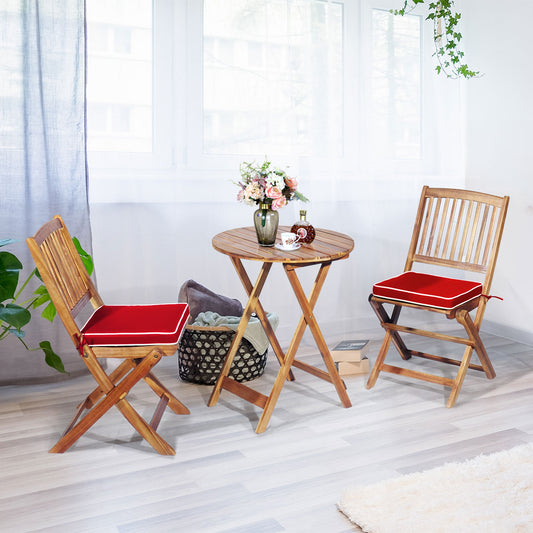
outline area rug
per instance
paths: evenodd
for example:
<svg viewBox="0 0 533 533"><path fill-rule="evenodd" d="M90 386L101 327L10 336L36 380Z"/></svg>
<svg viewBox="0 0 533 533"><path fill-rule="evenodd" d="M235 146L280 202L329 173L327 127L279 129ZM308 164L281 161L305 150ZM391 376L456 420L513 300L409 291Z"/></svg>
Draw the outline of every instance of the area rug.
<svg viewBox="0 0 533 533"><path fill-rule="evenodd" d="M406 475L368 486L358 487L345 491L337 505L340 510L366 533L533 533L533 442L505 451L489 455L482 455L462 463L449 463L434 469Z"/></svg>

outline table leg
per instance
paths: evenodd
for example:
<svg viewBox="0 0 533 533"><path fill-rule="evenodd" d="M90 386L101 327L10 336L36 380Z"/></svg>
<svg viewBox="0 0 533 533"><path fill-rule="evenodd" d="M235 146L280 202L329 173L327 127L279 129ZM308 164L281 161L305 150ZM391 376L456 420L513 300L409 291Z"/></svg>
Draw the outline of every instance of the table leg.
<svg viewBox="0 0 533 533"><path fill-rule="evenodd" d="M351 407L351 402L347 394L345 386L339 375L328 347L324 339L314 315L313 310L323 285L331 263L329 262L321 265L308 301L296 274L294 266L285 264L284 266L286 273L303 312L303 317L312 334L321 354L329 374L339 397L344 407Z"/></svg>
<svg viewBox="0 0 533 533"><path fill-rule="evenodd" d="M262 324L274 352L280 365L282 365L284 361L285 355L267 317L267 315L258 297L255 306L255 311ZM240 260L234 256L230 258L249 297L251 297L253 286ZM294 376L291 369L287 377L289 381L294 381Z"/></svg>
<svg viewBox="0 0 533 533"><path fill-rule="evenodd" d="M249 321L251 315L254 311L260 294L273 263L263 263L261 270L255 284L250 293L248 302L245 307L242 317L230 347L223 366L207 405L211 407L217 403L224 380L227 376L236 353ZM239 263L241 262L237 259ZM242 270L243 268L241 263Z"/></svg>
<svg viewBox="0 0 533 533"><path fill-rule="evenodd" d="M267 400L258 424L256 428L256 433L265 432L280 394L285 380L290 372L298 348L307 326L309 326L327 368L329 376L336 389L340 399L344 407L352 407L343 382L339 376L328 348L324 340L312 311L315 305L329 269L331 262L321 264L308 301L292 265L284 264L284 268L303 312L296 329L270 394Z"/></svg>

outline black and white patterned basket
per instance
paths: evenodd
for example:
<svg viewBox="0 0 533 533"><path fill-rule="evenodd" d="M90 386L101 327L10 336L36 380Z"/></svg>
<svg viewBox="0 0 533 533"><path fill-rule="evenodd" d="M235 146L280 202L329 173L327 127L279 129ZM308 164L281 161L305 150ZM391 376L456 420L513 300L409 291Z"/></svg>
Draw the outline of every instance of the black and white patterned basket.
<svg viewBox="0 0 533 533"><path fill-rule="evenodd" d="M202 327L187 325L183 333L178 348L178 365L179 375L182 380L193 383L211 385L215 384L234 336L236 332L226 327ZM239 382L249 381L261 376L264 372L267 360L268 349L260 355L250 342L243 337L230 369L229 376Z"/></svg>

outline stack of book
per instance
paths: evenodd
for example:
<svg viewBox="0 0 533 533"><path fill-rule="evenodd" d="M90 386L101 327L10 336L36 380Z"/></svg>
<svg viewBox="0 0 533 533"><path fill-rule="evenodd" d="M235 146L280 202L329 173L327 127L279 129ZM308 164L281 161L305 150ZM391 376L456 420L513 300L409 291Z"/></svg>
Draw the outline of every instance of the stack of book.
<svg viewBox="0 0 533 533"><path fill-rule="evenodd" d="M369 340L344 340L338 344L331 350L331 354L337 368L339 375L344 376L350 375L365 374L369 372L369 362L366 355L368 350Z"/></svg>

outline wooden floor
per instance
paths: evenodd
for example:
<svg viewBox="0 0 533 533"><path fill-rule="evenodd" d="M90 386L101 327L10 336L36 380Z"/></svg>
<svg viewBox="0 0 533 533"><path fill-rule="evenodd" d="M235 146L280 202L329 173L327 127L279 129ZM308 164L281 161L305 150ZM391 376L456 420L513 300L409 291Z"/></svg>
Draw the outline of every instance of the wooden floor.
<svg viewBox="0 0 533 533"><path fill-rule="evenodd" d="M191 410L190 417L166 413L159 432L177 449L176 457L161 457L137 436L115 408L70 450L60 455L47 453L67 424L79 399L93 386L89 377L77 378L64 383L0 388L0 531L5 532L102 533L164 532L197 533L349 532L358 530L335 507L344 489L512 447L533 440L533 347L488 335L482 335L498 376L491 382L478 372L469 372L455 408L445 409L447 389L383 374L370 392L364 388L365 378L357 376L346 381L353 408L342 409L332 385L295 369L296 382L285 385L267 432L257 436L254 431L260 410L223 390L216 407L205 406L212 387L187 384L176 378L176 357L163 361L156 373ZM155 406L152 393L143 384L130 401L147 417ZM253 384L265 392L274 379L278 363L270 356L265 375ZM320 360L310 348L301 358L313 364ZM426 367L434 363L419 360L413 364ZM378 344L374 341L370 356L371 364Z"/></svg>

